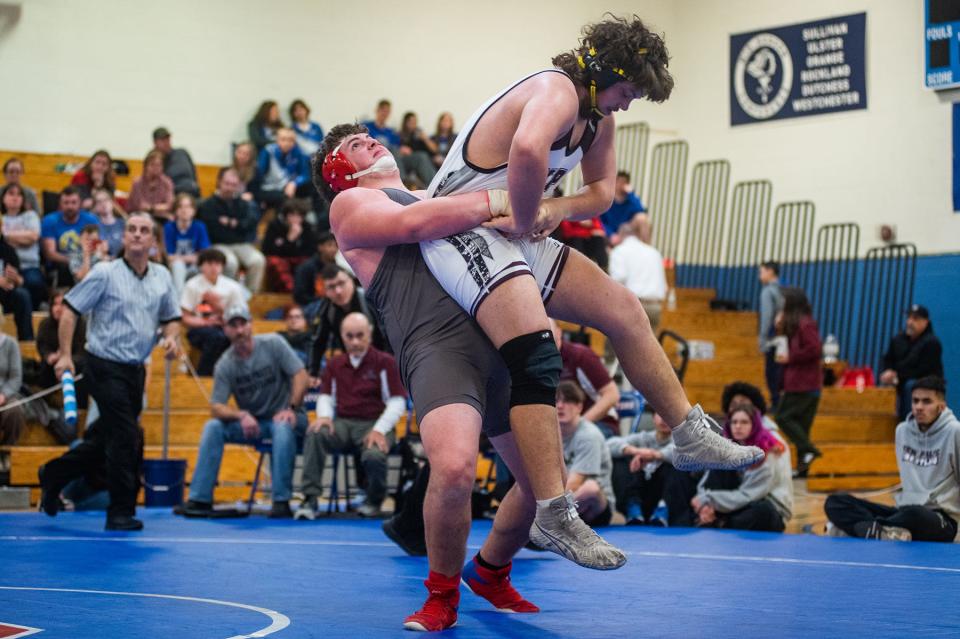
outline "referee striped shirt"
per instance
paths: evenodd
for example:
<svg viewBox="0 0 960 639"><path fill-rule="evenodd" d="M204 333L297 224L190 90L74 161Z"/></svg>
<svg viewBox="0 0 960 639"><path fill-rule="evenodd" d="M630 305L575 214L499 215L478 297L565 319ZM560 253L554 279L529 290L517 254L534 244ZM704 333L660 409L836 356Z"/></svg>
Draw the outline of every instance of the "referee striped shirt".
<svg viewBox="0 0 960 639"><path fill-rule="evenodd" d="M180 311L170 272L162 266L151 262L141 278L125 259L116 260L98 263L81 282L69 291L64 298L65 304L78 315L89 315L87 326L87 352L103 359L126 364L142 364L154 347L159 324L180 320Z"/></svg>

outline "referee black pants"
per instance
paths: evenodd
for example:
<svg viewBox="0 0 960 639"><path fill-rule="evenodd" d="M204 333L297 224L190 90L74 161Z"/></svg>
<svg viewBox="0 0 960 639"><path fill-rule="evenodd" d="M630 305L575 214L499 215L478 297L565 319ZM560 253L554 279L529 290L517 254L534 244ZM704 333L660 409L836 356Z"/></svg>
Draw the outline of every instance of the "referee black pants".
<svg viewBox="0 0 960 639"><path fill-rule="evenodd" d="M139 425L139 416L142 409L145 373L144 365L128 365L107 360L88 354L83 373L88 387L98 406L100 417L79 445L45 466L44 477L50 488L58 491L74 478L103 471L110 497L110 504L107 514L108 519L120 516L134 516L139 486L143 453L143 432Z"/></svg>

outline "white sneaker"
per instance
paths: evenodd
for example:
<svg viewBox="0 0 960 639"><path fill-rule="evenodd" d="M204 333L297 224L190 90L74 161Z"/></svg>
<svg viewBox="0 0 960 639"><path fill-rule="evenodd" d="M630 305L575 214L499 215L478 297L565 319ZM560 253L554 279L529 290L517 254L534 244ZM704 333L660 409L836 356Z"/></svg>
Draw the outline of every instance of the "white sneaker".
<svg viewBox="0 0 960 639"><path fill-rule="evenodd" d="M751 446L742 446L735 442L722 436L722 428L712 418L705 414L699 404L693 407L682 424L672 430L675 447L673 466L680 471L717 470L736 470L746 468L764 459L764 452L759 448Z"/></svg>
<svg viewBox="0 0 960 639"><path fill-rule="evenodd" d="M541 548L556 553L584 567L599 570L613 570L623 566L627 559L624 553L604 540L580 518L572 494L569 492L554 499L546 506L538 506L536 517L530 532L530 541Z"/></svg>
<svg viewBox="0 0 960 639"><path fill-rule="evenodd" d="M303 501L294 513L294 519L312 521L317 518L317 512L318 508L316 498L308 498Z"/></svg>

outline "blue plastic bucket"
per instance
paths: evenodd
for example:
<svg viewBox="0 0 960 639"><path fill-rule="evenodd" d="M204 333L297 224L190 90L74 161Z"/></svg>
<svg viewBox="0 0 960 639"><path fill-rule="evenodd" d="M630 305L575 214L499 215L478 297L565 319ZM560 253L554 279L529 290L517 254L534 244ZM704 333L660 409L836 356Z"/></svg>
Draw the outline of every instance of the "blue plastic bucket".
<svg viewBox="0 0 960 639"><path fill-rule="evenodd" d="M143 480L145 495L145 506L150 507L169 507L181 504L183 500L186 468L186 460L178 459L143 459Z"/></svg>

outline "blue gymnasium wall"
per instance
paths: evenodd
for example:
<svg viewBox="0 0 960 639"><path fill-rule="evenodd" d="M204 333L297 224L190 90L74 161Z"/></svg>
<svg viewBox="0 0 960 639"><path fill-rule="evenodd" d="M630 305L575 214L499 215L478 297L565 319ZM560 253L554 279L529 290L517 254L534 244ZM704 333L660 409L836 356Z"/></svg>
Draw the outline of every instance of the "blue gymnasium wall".
<svg viewBox="0 0 960 639"><path fill-rule="evenodd" d="M943 345L945 374L948 382L948 403L960 410L960 254L918 256L913 302L924 305L930 310L933 326ZM760 289L755 269L702 266L679 264L677 268L677 286L700 286L717 288L719 298L749 302L751 311L757 309ZM848 268L855 269L853 295L850 301L852 317L859 318L852 326L830 326L818 317L823 335L834 333L840 335L841 357L848 359L864 331L866 337L880 339L884 347L889 336L875 336L868 311L862 308L862 286L864 267L862 259ZM802 285L809 266L786 264L781 275L784 285ZM834 263L825 266L828 282L835 281L844 266ZM808 291L816 308L815 292ZM734 288L737 283L747 284L738 291Z"/></svg>

